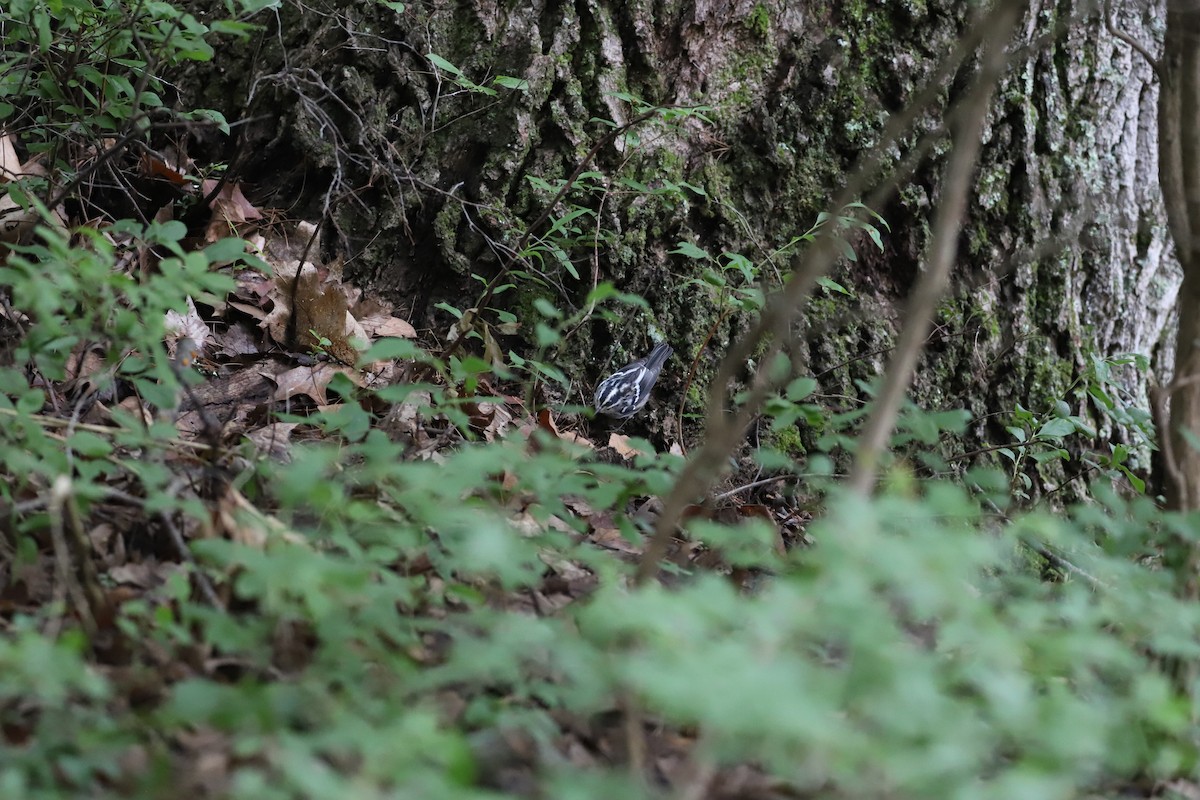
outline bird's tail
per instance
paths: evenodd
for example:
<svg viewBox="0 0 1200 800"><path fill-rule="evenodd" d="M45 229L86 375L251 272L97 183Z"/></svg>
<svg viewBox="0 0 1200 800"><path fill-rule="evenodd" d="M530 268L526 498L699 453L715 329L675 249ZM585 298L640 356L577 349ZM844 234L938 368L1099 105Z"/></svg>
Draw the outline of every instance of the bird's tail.
<svg viewBox="0 0 1200 800"><path fill-rule="evenodd" d="M661 342L655 346L646 358L645 363L646 367L653 371L658 371L673 352L673 348L667 342Z"/></svg>

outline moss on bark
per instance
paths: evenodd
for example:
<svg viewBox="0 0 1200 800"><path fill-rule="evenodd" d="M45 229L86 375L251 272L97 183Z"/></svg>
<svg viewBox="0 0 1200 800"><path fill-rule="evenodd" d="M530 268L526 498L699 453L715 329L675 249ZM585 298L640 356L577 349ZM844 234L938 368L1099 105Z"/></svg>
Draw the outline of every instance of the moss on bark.
<svg viewBox="0 0 1200 800"><path fill-rule="evenodd" d="M566 177L607 130L634 117L628 94L658 105L705 105L710 122L647 123L598 153L593 165L608 189L566 198L594 212L581 236L599 235L602 247L572 250L579 280L548 262L544 281L529 281L500 298L522 316L540 296L568 309L580 307L595 277L646 297L654 313L626 312L619 328L602 321L581 328L553 358L586 386L600 365L643 352L653 330L669 337L686 365L716 329L699 361L702 386L727 342L746 326L738 315L725 319L709 294L688 283L701 265L669 252L685 240L713 253L738 252L759 263L769 283L786 266L765 256L810 226L860 154L874 145L887 115L901 108L966 26L967 5L949 0L910 1L885 7L861 0L844 3L575 3L502 1L488 4L411 3L402 15L367 3L336 2L283 7L280 31L268 31L239 70L224 59L225 74L186 84L213 88L193 104L223 108L233 118L267 116L242 128L243 178L280 186L280 199L310 217L327 210L338 234L326 244L348 254L347 276L387 292L417 323L443 327L436 301L471 307L479 287L470 274L493 275L504 251L541 212L547 195L526 182L530 175L552 182ZM981 419L973 433L987 442L1004 435L995 415L1019 402L1031 409L1046 406L1065 391L1087 351L1150 350L1167 320L1162 298L1175 279L1163 254L1164 230L1143 223L1157 214L1156 199L1132 173L1153 163L1151 76L1097 24L1085 23L1012 65L989 121L971 214L962 241L957 281L912 392L919 403L965 405ZM839 266L836 279L853 290L854 300L817 295L806 310L807 359L826 394L853 397L883 366L924 251L941 178L938 156L879 210L891 224L884 253L859 245L859 261ZM917 131L888 151L897 161L942 121L935 109L919 118ZM425 58L432 51L495 95L467 88ZM951 104L970 75L970 61L942 90L941 106ZM505 89L491 82L500 74L526 80L527 90ZM683 392L683 375L664 375L666 392ZM1045 19L1025 27L1029 38L1043 35ZM1129 77L1119 85L1108 79L1114 69Z"/></svg>

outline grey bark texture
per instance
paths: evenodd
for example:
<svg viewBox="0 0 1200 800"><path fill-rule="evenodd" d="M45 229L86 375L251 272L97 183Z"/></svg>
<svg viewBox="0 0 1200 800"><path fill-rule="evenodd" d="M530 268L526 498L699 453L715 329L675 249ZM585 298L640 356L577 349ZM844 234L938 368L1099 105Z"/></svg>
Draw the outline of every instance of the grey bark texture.
<svg viewBox="0 0 1200 800"><path fill-rule="evenodd" d="M433 305L444 300L465 308L480 291L472 273L488 278L550 195L532 188L527 176L562 180L608 129L598 118L622 124L635 114L621 92L657 105L705 105L711 125L692 118L677 126L651 125L598 154L596 191L571 194L570 201L593 209L598 247L573 251L576 278L556 264L534 265L539 275L499 298L532 331L535 296L576 310L596 279L647 297L654 315L631 310L618 325L598 318L548 357L577 379L569 399L581 400L605 367L644 353L651 338L667 337L678 355L659 383L675 403L691 359L698 351L701 376L745 323L738 315L722 318L711 294L692 282L698 265L670 251L686 240L712 253L739 252L762 265L762 277L773 282L786 263L769 254L809 227L891 112L901 109L964 29L970 4L952 0L822 3L781 0L701 0L697 2L494 2L410 2L401 14L367 2L288 4L254 47L218 56L223 71L206 76L208 96L190 100L248 120L237 142L242 177L279 190L264 200L309 218L327 212L332 223L326 245L345 253L347 278L386 292L417 321L440 335L452 320ZM1111 36L1089 2L1032 2L1019 26L1012 65L992 105L949 298L942 305L913 387L914 399L927 408L967 407L978 419L974 432L983 442L1004 440L1001 422L1017 403L1046 415L1059 398L1098 424L1098 449L1114 431L1075 381L1096 357L1136 351L1170 365L1168 327L1179 281L1157 184L1157 83L1145 59ZM834 276L854 297L827 292L806 311L808 362L825 396L861 396L855 382L876 379L901 322L899 309L923 261L949 142L879 211L890 225L883 252L855 239L859 260L842 264ZM1157 53L1165 9L1154 3L1117 9L1120 27ZM933 132L968 84L976 61L968 60L918 127ZM425 57L434 52L496 96L465 89ZM1129 403L1146 407L1143 376L1128 373ZM498 74L528 80L528 91L506 89L491 83ZM896 162L919 141L915 132L888 156ZM520 336L504 344L521 353Z"/></svg>

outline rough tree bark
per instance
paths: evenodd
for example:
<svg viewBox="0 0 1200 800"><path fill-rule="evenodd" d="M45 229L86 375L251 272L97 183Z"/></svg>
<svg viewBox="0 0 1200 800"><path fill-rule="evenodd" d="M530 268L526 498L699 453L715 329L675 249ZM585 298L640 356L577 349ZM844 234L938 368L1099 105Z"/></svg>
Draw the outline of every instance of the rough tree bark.
<svg viewBox="0 0 1200 800"><path fill-rule="evenodd" d="M470 274L489 275L546 199L525 178L562 179L607 129L593 118L625 122L635 113L613 93L625 92L655 104L710 105L713 123L644 129L639 146L609 146L596 159L607 188L571 199L596 211L601 248L576 252L579 279L553 270L546 289L530 284L503 297L529 327L535 295L577 308L596 277L647 297L655 316L585 326L553 359L578 379L576 400L609 359L642 352L652 330L670 338L687 363L720 316L709 295L687 281L696 266L671 251L680 240L758 260L809 226L889 113L901 108L961 32L968 4L950 0L882 5L861 0L833 4L764 0L701 0L697 2L425 2L409 3L402 14L365 2L288 4L255 47L219 57L222 70L180 85L206 86L208 95L191 102L224 108L231 118L248 118L231 155L243 179L282 188L270 201L311 217L327 209L350 278L386 291L418 321L440 333L451 321L432 307L440 299L468 307L478 288ZM1149 64L1109 32L1088 2L1038 0L1018 27L1016 59L992 106L951 297L942 304L912 392L927 408L965 406L974 412L979 439L1003 439L1000 414L1020 404L1044 412L1061 397L1099 424L1098 448L1115 432L1072 384L1091 356L1133 351L1168 358L1164 335L1178 284L1157 186L1156 82ZM809 362L826 395L859 395L854 382L876 378L894 341L901 305L920 268L943 165L939 156L882 213L892 227L883 254L866 247L834 275L855 297L819 296L807 311ZM426 59L432 51L480 85L502 74L527 80L530 88L489 97L464 90ZM1118 11L1123 28L1153 34L1164 25L1162 4ZM735 316L721 322L700 363L709 368L744 322ZM966 67L943 94L943 108L953 103L970 73ZM682 391L682 369L661 381L666 393ZM657 196L630 190L633 181L661 191ZM936 112L922 122L927 131L941 123ZM667 191L686 182L705 191ZM1135 375L1129 387L1146 404ZM899 160L915 138L890 155Z"/></svg>

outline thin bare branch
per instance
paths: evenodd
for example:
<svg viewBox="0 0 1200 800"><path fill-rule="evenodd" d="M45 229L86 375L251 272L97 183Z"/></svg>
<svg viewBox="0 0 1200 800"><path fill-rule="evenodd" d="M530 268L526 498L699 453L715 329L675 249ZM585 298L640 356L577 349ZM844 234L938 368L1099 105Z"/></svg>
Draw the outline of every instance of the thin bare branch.
<svg viewBox="0 0 1200 800"><path fill-rule="evenodd" d="M1104 7L1101 12L1107 30L1112 36L1128 45L1137 53L1144 58L1151 67L1160 81L1164 78L1160 61L1151 54L1148 49L1130 35L1117 27L1114 18L1111 0L1105 0Z"/></svg>

